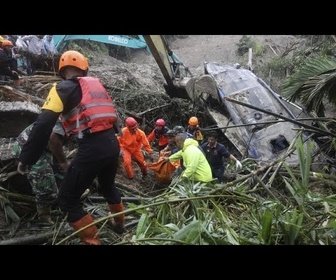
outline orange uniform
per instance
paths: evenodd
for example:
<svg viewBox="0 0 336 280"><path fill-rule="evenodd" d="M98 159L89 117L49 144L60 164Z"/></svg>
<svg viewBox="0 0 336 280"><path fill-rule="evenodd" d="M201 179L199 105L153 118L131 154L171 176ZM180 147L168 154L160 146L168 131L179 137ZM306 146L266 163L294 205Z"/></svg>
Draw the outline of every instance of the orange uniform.
<svg viewBox="0 0 336 280"><path fill-rule="evenodd" d="M159 140L158 141L159 152L160 151L162 150L167 146L168 142L168 138L166 134L170 130L166 125L166 123L164 119L160 118L161 119L157 119L155 123L155 127L152 131L148 136L148 140L150 143L155 139Z"/></svg>
<svg viewBox="0 0 336 280"><path fill-rule="evenodd" d="M158 139L158 143L159 149L160 151L166 147L168 143L168 137L167 139L166 132L170 129L167 127L162 127L162 128L160 131L156 128L152 130L150 134L149 134L147 138L149 142L151 142L155 139Z"/></svg>
<svg viewBox="0 0 336 280"><path fill-rule="evenodd" d="M137 163L140 168L143 175L147 175L147 165L144 156L142 152L142 148L146 150L150 154L154 153L149 143L145 133L141 129L137 128L131 132L127 126L122 129L122 136L118 137L122 154L124 167L129 179L134 179L134 173L132 165L132 159Z"/></svg>

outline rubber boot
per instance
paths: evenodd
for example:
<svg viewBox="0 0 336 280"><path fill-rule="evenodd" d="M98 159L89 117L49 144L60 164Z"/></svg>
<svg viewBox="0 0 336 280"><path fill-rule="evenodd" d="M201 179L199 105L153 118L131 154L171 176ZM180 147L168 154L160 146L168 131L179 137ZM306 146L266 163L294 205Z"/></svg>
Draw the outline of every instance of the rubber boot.
<svg viewBox="0 0 336 280"><path fill-rule="evenodd" d="M116 216L112 219L111 220L113 228L113 229L116 233L121 234L124 232L125 232L125 228L124 224L125 216L124 214L119 214L121 215ZM124 206L122 202L118 203L120 204L109 204L109 209L112 214L124 211Z"/></svg>
<svg viewBox="0 0 336 280"><path fill-rule="evenodd" d="M36 224L49 226L54 224L54 223L51 218L51 206L47 205L37 205L37 210L38 218L34 221Z"/></svg>
<svg viewBox="0 0 336 280"><path fill-rule="evenodd" d="M78 233L78 235L82 242L86 245L99 245L101 244L99 239L97 235L98 231L96 226L92 224L92 226ZM76 230L76 231L94 222L94 221L93 217L89 214L88 214L83 217L75 222L69 224Z"/></svg>

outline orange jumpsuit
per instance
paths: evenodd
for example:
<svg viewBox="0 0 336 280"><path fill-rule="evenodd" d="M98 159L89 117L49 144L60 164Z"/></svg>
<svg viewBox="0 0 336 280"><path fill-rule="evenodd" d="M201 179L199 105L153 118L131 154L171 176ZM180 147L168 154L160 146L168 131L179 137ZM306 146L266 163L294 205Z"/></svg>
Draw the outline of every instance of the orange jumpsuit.
<svg viewBox="0 0 336 280"><path fill-rule="evenodd" d="M137 163L140 168L143 175L147 174L147 165L144 156L142 152L142 147L150 154L154 153L149 143L145 133L141 129L137 128L133 134L126 126L122 130L122 136L118 136L119 141L122 154L124 167L129 179L134 179L134 173L132 165L132 159Z"/></svg>
<svg viewBox="0 0 336 280"><path fill-rule="evenodd" d="M168 142L168 138L166 135L166 134L169 129L169 128L165 126L166 127L162 127L162 130L158 130L158 128L153 129L150 134L149 134L147 138L150 144L154 139L158 139L159 152L160 151L162 150L167 146Z"/></svg>

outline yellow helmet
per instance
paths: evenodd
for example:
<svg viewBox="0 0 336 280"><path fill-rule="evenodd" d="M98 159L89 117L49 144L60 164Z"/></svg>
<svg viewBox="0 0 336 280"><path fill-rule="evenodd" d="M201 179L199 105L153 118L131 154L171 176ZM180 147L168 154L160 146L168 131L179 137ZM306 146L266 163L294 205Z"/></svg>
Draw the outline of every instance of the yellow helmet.
<svg viewBox="0 0 336 280"><path fill-rule="evenodd" d="M84 71L88 71L89 67L88 60L80 53L79 52L70 50L63 53L60 58L59 65L59 74L60 74L62 78L64 78L61 73L62 69L67 66L72 66L80 69Z"/></svg>

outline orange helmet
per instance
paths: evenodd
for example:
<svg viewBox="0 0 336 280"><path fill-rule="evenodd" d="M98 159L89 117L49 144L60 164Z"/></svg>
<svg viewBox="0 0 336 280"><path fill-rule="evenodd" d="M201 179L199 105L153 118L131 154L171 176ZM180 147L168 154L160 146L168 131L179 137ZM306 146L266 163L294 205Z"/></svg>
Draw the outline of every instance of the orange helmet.
<svg viewBox="0 0 336 280"><path fill-rule="evenodd" d="M87 59L80 53L76 51L71 51L71 50L63 53L60 58L59 65L59 73L63 79L63 76L61 75L61 71L64 67L68 66L72 66L80 69L84 71L88 71L89 65Z"/></svg>
<svg viewBox="0 0 336 280"><path fill-rule="evenodd" d="M128 117L127 119L126 117L125 124L129 129L133 129L136 128L138 124L136 120L132 117Z"/></svg>
<svg viewBox="0 0 336 280"><path fill-rule="evenodd" d="M2 43L3 48L4 46L13 47L13 43L9 40L3 40Z"/></svg>
<svg viewBox="0 0 336 280"><path fill-rule="evenodd" d="M198 119L198 118L194 116L190 118L188 123L190 124L188 125L192 125L195 126L199 124Z"/></svg>

